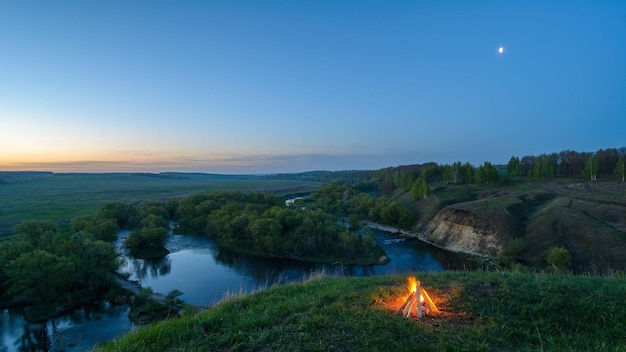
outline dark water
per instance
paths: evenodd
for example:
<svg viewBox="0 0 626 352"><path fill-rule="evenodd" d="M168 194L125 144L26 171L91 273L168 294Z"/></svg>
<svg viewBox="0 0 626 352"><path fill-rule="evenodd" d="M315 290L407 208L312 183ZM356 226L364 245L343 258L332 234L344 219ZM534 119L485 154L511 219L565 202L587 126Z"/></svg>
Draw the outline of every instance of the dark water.
<svg viewBox="0 0 626 352"><path fill-rule="evenodd" d="M204 237L172 235L165 246L172 252L160 260L145 260L130 258L121 247L121 242L128 232L121 232L117 246L127 260L121 271L129 273L131 280L138 280L143 287L150 287L156 292L166 294L172 290L177 289L183 292L181 299L192 305L210 306L228 295L250 292L277 284L300 281L314 274L361 276L408 273L421 271L474 270L477 264L460 255L442 250L415 239L407 239L377 231L371 231L378 243L382 245L392 261L385 265L367 266L337 266L239 255L218 247L215 242ZM19 311L1 310L0 340L2 344L1 352L28 350L79 351L88 350L99 342L108 341L134 328L128 317L128 307L115 307L104 302L52 320L44 324L30 324L24 321Z"/></svg>
<svg viewBox="0 0 626 352"><path fill-rule="evenodd" d="M0 351L4 352L13 351L87 351L91 349L99 342L108 341L129 331L134 328L133 323L128 319L129 307L125 306L111 306L106 301L78 309L69 314L52 319L44 323L32 324L25 321L22 313L18 310L6 310L0 311L0 341L2 345Z"/></svg>

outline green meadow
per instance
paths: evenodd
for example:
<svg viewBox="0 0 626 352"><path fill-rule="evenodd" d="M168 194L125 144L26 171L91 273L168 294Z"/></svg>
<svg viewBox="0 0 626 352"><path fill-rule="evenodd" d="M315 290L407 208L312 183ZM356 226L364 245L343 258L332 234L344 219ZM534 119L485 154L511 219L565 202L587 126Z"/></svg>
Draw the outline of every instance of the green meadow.
<svg viewBox="0 0 626 352"><path fill-rule="evenodd" d="M144 201L161 200L193 194L206 193L216 190L260 191L281 196L293 193L308 192L320 186L317 182L275 179L252 176L170 173L154 174L109 173L103 174L83 174L35 172L0 172L0 237L11 234L14 226L27 219L50 220L66 225L74 216L93 215L105 204L111 202L127 202L134 203Z"/></svg>
<svg viewBox="0 0 626 352"><path fill-rule="evenodd" d="M403 317L395 312L407 295L406 275L356 278L314 277L306 283L278 286L251 294L233 297L201 313L193 313L138 329L99 347L95 351L481 351L626 351L625 323L626 307L622 302L626 292L626 283L623 278L576 276L542 273L484 272L463 272L418 273L418 277L441 312L420 319Z"/></svg>

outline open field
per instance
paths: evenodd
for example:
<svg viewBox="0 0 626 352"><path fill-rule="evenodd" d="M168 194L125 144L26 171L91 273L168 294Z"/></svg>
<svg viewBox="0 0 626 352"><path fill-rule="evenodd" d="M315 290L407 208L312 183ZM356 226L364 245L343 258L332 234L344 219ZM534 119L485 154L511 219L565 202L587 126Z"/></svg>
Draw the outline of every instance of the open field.
<svg viewBox="0 0 626 352"><path fill-rule="evenodd" d="M51 220L64 223L78 216L95 214L102 205L111 202L134 202L165 199L193 194L206 193L216 190L260 191L281 195L312 191L318 187L319 183L307 181L272 179L264 179L253 176L238 176L176 173L146 174L115 173L111 174L58 174L38 172L0 172L0 236L10 234L14 226L27 219Z"/></svg>

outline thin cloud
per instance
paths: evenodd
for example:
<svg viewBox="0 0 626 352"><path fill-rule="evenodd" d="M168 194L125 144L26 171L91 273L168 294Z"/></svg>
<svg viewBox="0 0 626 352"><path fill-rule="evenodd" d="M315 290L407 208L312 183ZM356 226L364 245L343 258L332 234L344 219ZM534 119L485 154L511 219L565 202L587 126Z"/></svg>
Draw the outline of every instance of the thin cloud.
<svg viewBox="0 0 626 352"><path fill-rule="evenodd" d="M319 170L371 169L389 166L380 163L382 158L378 155L337 155L316 153L315 154L245 155L234 154L210 153L199 156L184 156L170 157L156 153L135 153L130 153L133 159L129 160L120 159L114 160L92 160L45 162L35 161L0 163L0 168L9 171L27 171L80 172L158 172L171 171L221 173L262 173L295 172ZM146 160L141 160L142 155ZM140 160L135 159L139 156Z"/></svg>

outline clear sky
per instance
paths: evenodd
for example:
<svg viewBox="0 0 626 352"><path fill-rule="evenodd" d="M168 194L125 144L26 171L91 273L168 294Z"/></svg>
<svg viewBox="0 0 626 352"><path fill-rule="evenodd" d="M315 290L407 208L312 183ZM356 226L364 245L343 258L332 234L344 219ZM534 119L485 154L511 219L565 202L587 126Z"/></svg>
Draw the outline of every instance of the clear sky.
<svg viewBox="0 0 626 352"><path fill-rule="evenodd" d="M21 1L1 0L0 5L0 170L33 170L93 172L110 171L186 171L220 173L252 173L366 169L427 162L506 163L511 156L535 155L565 150L588 151L626 146L626 1L292 1Z"/></svg>

